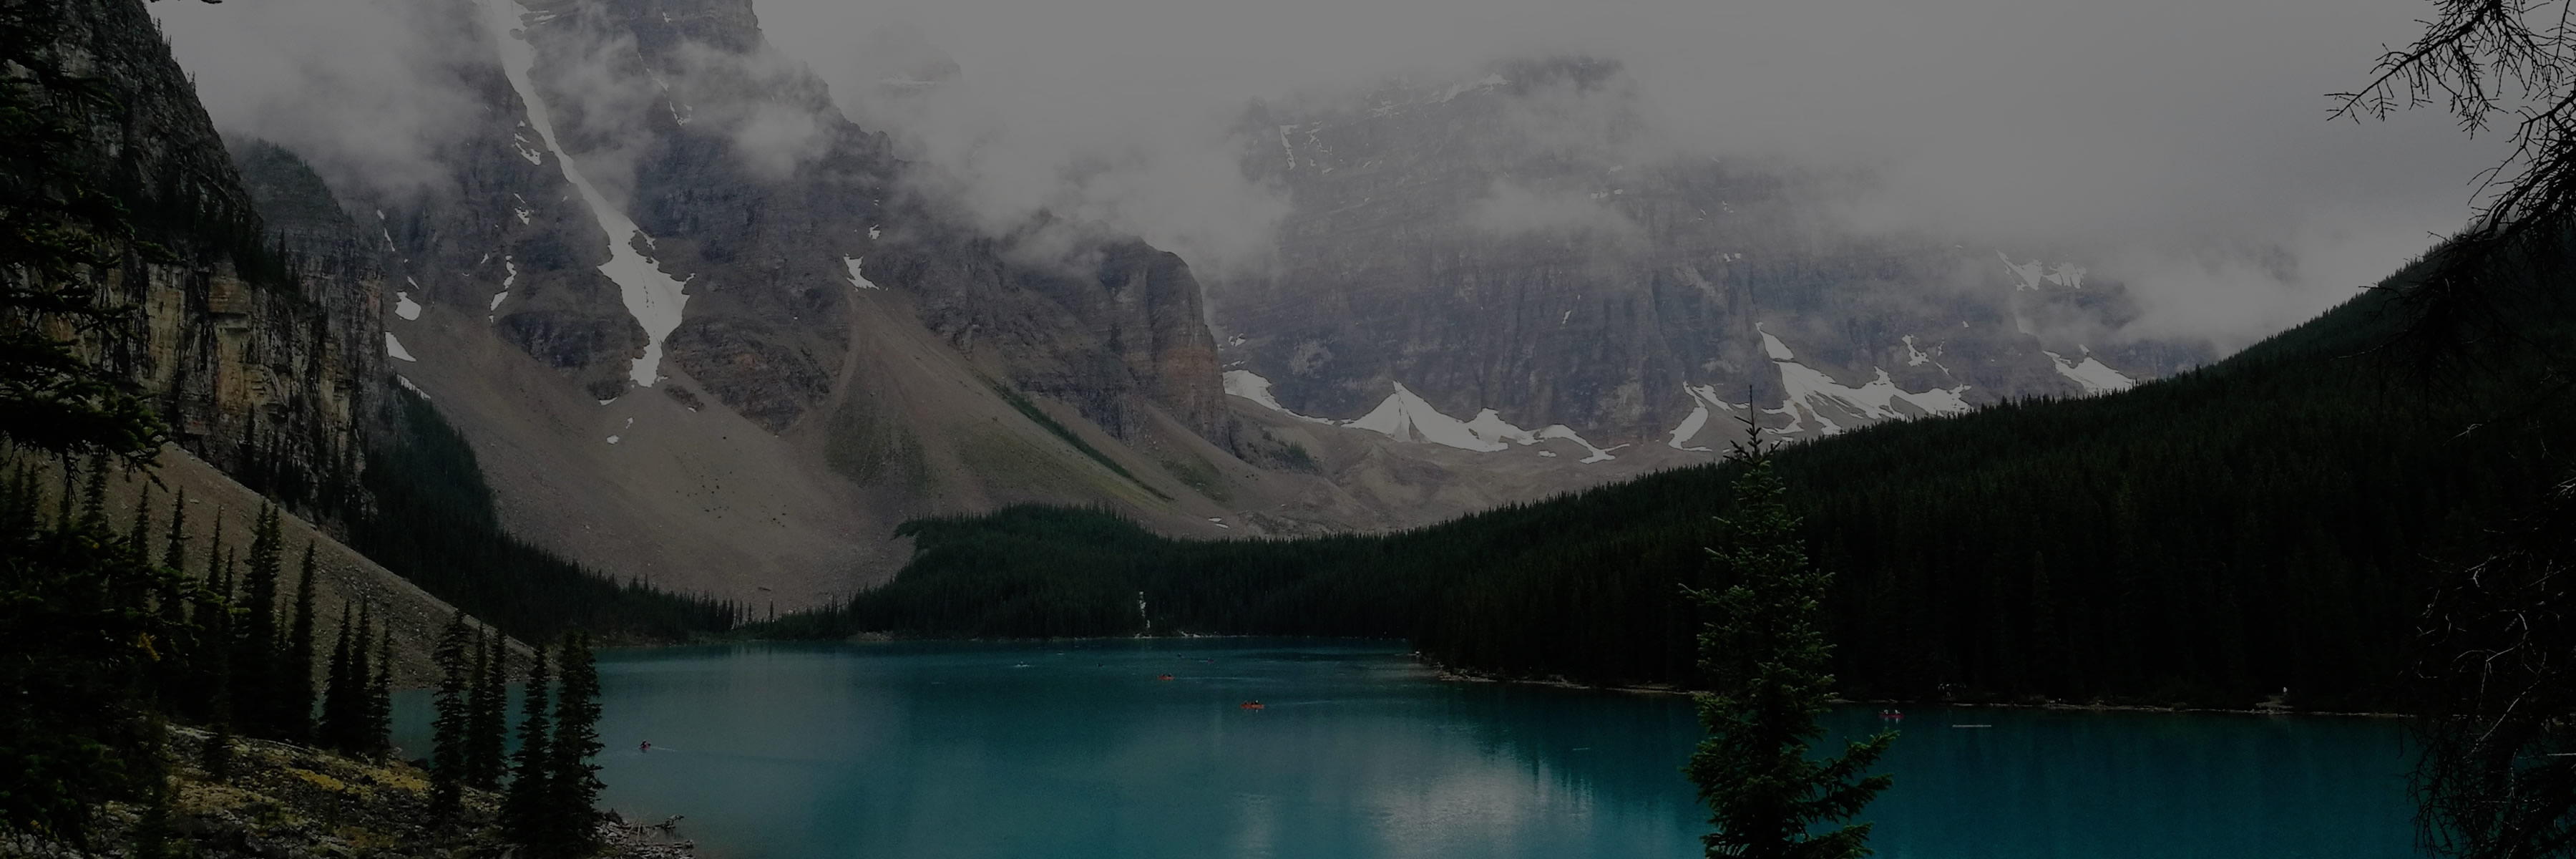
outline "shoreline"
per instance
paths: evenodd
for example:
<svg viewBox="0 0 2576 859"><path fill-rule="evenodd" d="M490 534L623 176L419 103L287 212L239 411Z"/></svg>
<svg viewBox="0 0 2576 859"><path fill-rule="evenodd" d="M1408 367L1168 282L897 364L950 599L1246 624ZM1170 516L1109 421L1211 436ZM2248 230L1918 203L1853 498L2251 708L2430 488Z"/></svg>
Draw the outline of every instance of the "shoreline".
<svg viewBox="0 0 2576 859"><path fill-rule="evenodd" d="M2042 703L1974 702L1892 699L1849 699L1836 696L1831 702L1840 705L1869 705L2103 712L2232 714L2274 717L2318 717L2396 719L2409 718L2407 714L2381 712L2251 708L2192 707L2099 703L2075 703L2053 700ZM1446 667L1413 653L1416 660L1434 671L1434 679L1445 682L1500 684L1585 691L1610 692L1635 695L1688 696L1700 691L1663 684L1588 684L1561 678L1523 678L1490 675Z"/></svg>
<svg viewBox="0 0 2576 859"><path fill-rule="evenodd" d="M1911 699L1851 699L1834 697L1835 704L2102 712L2177 713L2389 719L2407 719L2409 714L2367 711L2309 710L2295 708L2166 706L2146 704L2078 703L2055 700L2038 703L1942 701ZM1083 641L1292 639L1305 641L1390 642L1411 646L1402 639L1366 637L1229 634L1188 634L1120 636L1080 636L1041 638L913 638L881 633L860 633L833 639L778 639L750 638L708 643L806 643L829 644L928 643L934 642L1012 644ZM1444 666L1414 649L1403 654L1432 671L1432 679L1443 682L1504 684L1570 690L1665 696L1687 696L1699 691L1666 684L1590 684L1560 677L1540 678L1495 675Z"/></svg>

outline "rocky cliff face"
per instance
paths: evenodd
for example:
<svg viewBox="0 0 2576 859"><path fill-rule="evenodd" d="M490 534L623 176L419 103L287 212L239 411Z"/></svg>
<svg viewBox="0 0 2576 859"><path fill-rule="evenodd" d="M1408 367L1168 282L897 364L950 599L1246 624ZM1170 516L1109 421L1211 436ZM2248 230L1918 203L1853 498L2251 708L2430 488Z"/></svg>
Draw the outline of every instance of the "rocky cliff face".
<svg viewBox="0 0 2576 859"><path fill-rule="evenodd" d="M1618 70L1584 61L1514 65L1459 87L1389 89L1364 104L1255 108L1249 167L1295 195L1273 268L1215 278L1139 241L1043 216L996 234L929 194L883 137L841 117L819 81L766 46L748 0L432 0L448 5L444 81L480 107L478 117L436 144L437 181L393 188L336 176L331 206L276 152L241 153L278 231L341 279L383 281L382 366L436 407L472 441L512 531L610 574L792 609L889 576L904 557L890 533L901 520L1027 501L1114 506L1172 534L1235 536L1399 527L1711 457L1741 415L1780 435L1808 436L2016 396L2110 389L2190 363L2189 350L2095 339L2131 312L2120 290L2072 267L1931 241L1824 230L1806 178L1753 165L1628 158Z"/></svg>
<svg viewBox="0 0 2576 859"><path fill-rule="evenodd" d="M883 138L841 119L818 81L770 51L746 2L458 2L452 56L471 58L449 72L489 113L438 155L453 185L399 193L354 186L346 194L385 219L388 265L414 300L484 310L503 337L605 400L672 375L775 433L797 424L832 395L849 343L843 325L854 290L891 287L918 297L922 321L963 347L1001 336L1011 381L1065 400L1120 433L1145 403L1181 410L1194 427L1218 428L1212 342L1194 324L1198 292L1179 260L1114 238L1032 261L1007 237L984 237L895 186L900 167Z"/></svg>
<svg viewBox="0 0 2576 859"><path fill-rule="evenodd" d="M1260 477L1225 449L1241 425L1228 411L1196 279L1180 259L1131 239L1042 219L997 236L914 188L884 138L842 118L820 82L767 47L748 3L726 0L438 0L453 8L439 39L446 90L467 95L481 115L435 144L436 182L395 187L339 176L332 190L358 219L389 290L386 344L399 382L418 390L474 443L512 530L593 566L675 587L800 606L889 573L900 560L890 532L903 518L1022 501L1111 504L1151 520L1205 527L1234 483Z"/></svg>
<svg viewBox="0 0 2576 859"><path fill-rule="evenodd" d="M1012 240L988 240L924 231L905 238L877 256L869 280L905 289L917 299L921 323L965 353L994 355L1008 366L1010 381L1019 388L1063 401L1119 439L1141 438L1150 406L1165 410L1201 436L1224 444L1230 433L1217 372L1215 343L1203 320L1200 285L1180 257L1133 240L1089 241L1074 258L1015 265L1007 261Z"/></svg>
<svg viewBox="0 0 2576 859"><path fill-rule="evenodd" d="M1391 85L1355 102L1255 106L1245 119L1250 170L1291 190L1295 209L1278 235L1276 267L1216 279L1210 289L1229 367L1292 413L1346 419L1388 410L1437 413L1360 422L1414 440L1440 440L1420 426L1495 411L1488 431L1456 430L1450 440L1497 450L1520 428L1561 423L1610 451L1622 443L1709 449L1738 415L1756 417L1769 432L1803 438L1889 418L1954 411L2017 396L2087 394L2170 373L2207 357L2189 345L2118 342L2110 335L2136 311L2118 284L2087 278L2080 267L1921 238L1862 234L1833 224L1814 179L1760 165L1645 154L1628 76L1614 63L1572 59L1501 64L1481 79L1440 87Z"/></svg>
<svg viewBox="0 0 2576 859"><path fill-rule="evenodd" d="M127 372L156 397L180 445L249 485L306 512L335 518L352 502L366 412L379 376L377 285L355 257L289 258L274 251L279 236L263 228L258 196L279 186L246 189L183 70L172 60L155 24L138 2L56 3L9 1L4 6L14 45L5 72L70 114L83 139L66 156L88 186L106 190L124 202L134 229L117 264L91 273L90 282L109 303L131 308L123 337L106 341L101 357ZM316 235L332 230L327 213L280 211L296 231Z"/></svg>

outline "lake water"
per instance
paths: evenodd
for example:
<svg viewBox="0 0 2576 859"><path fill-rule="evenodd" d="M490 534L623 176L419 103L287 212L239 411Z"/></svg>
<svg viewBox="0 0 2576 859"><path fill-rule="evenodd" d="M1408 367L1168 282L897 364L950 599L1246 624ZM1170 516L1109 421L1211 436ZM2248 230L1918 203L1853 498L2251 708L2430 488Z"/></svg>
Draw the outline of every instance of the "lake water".
<svg viewBox="0 0 2576 859"><path fill-rule="evenodd" d="M1231 639L695 648L611 652L602 657L605 804L638 819L686 814L681 830L714 859L1069 857L1136 859L1227 857L1696 857L1705 816L1677 769L1701 733L1685 698L1439 681L1393 645ZM1897 781L1867 812L1878 856L1907 859L2023 859L2027 857L2396 857L2412 855L2400 727L2362 719L1912 708L1883 766ZM425 749L426 697L405 696L398 743ZM1837 742L1880 726L1871 707L1837 711L1828 727Z"/></svg>

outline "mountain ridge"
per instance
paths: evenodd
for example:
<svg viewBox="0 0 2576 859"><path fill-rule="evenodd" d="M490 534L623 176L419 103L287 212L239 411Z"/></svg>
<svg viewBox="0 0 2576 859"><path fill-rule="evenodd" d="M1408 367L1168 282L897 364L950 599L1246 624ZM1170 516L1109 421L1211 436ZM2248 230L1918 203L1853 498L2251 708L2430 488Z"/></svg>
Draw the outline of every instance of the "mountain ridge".
<svg viewBox="0 0 2576 859"><path fill-rule="evenodd" d="M2108 703L2243 708L2288 688L2292 708L2339 712L2389 708L2407 634L2445 560L2484 536L2486 525L2552 488L2566 461L2547 441L2576 424L2576 404L2527 402L2532 381L2549 377L2548 355L2493 339L2471 356L2482 370L2439 398L2394 400L2410 358L2383 348L2407 326L2403 271L2389 284L2216 364L2104 397L2020 399L1953 416L1880 424L1782 448L1774 455L1818 564L1836 574L1829 606L1840 691L1849 697L1939 701ZM1044 635L1159 634L1275 634L1405 637L1434 661L1461 671L1598 684L1691 683L1699 618L1679 589L1720 587L1704 550L1722 539L1732 465L1711 462L1384 535L1273 541L1172 541L1095 512L1030 508L915 523L916 555L896 581L841 608L779 625L780 634ZM2522 312L2524 340L2554 349L2576 339L2562 306ZM973 610L1012 592L1046 593L1067 604L1058 614ZM1141 591L1152 609L1144 619L1090 602ZM2496 423L2497 402L2521 417Z"/></svg>
<svg viewBox="0 0 2576 859"><path fill-rule="evenodd" d="M1935 409L1917 403L1891 411L1873 384L1953 409L2037 394L2086 394L2172 373L2209 357L2191 344L2112 339L2137 311L2123 286L2064 261L2049 263L1923 235L1875 235L1837 222L1822 178L1751 160L1686 157L1659 149L1637 105L1639 81L1617 62L1577 56L1498 63L1449 85L1393 82L1353 98L1315 97L1250 107L1239 126L1249 173L1286 189L1294 205L1276 240L1277 263L1221 273L1209 287L1228 366L1264 377L1278 402L1301 414L1362 415L1401 383L1453 416L1491 409L1518 425L1565 424L1606 444L1662 442L1677 450L1724 445L1674 434L1692 413L1757 401L1766 431L1798 437Z"/></svg>

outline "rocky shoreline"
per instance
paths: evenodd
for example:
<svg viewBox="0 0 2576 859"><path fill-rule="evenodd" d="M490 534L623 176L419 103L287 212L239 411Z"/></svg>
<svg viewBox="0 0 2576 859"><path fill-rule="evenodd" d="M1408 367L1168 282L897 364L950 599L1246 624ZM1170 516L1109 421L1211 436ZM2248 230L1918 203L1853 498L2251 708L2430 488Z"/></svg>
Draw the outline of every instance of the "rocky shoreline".
<svg viewBox="0 0 2576 859"><path fill-rule="evenodd" d="M487 792L467 790L461 820L440 823L428 813L429 782L425 771L403 760L366 761L274 741L235 739L227 777L217 778L199 766L208 734L194 728L171 728L167 750L172 772L165 855L195 859L359 859L365 857L420 859L503 859L518 856L518 847L502 840L493 824L499 797ZM27 836L0 836L0 859L118 859L140 855L137 842L147 812L141 807L112 802L101 810L96 842L86 849ZM599 822L600 859L694 859L695 842L677 837L674 826L631 823L611 811Z"/></svg>

